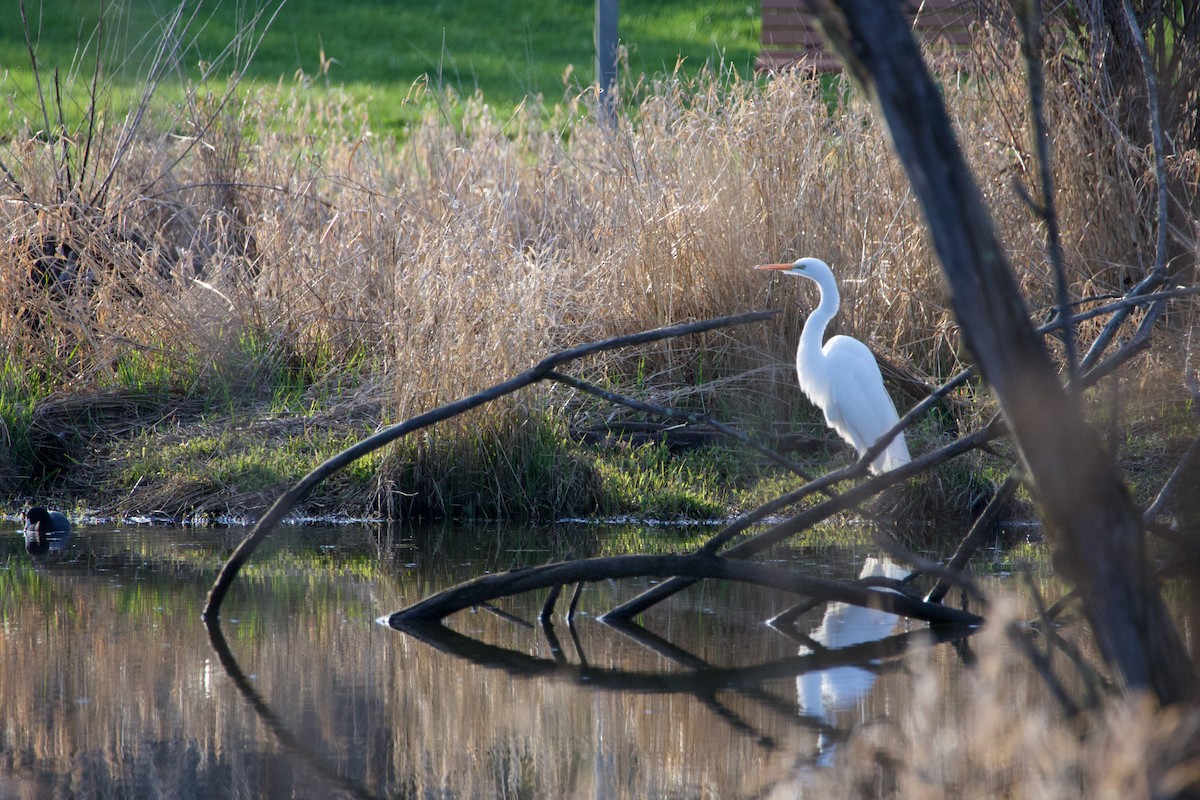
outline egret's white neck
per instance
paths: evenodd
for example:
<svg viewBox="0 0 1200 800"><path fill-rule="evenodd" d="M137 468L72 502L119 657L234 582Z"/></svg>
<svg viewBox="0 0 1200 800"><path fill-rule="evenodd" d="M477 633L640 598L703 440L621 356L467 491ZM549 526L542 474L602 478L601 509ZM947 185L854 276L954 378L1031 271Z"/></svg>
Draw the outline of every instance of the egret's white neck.
<svg viewBox="0 0 1200 800"><path fill-rule="evenodd" d="M840 305L839 293L835 285L830 284L811 278L820 287L820 300L817 306L808 317L801 334L797 354L798 364L812 363L821 357L822 346L827 325L837 313Z"/></svg>

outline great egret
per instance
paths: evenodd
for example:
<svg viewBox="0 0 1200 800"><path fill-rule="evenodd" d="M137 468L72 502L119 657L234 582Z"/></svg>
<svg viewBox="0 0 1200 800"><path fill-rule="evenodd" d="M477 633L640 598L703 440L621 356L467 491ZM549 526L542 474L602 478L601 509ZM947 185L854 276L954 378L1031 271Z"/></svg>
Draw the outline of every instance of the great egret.
<svg viewBox="0 0 1200 800"><path fill-rule="evenodd" d="M833 336L822 346L826 326L839 310L840 296L832 270L825 262L815 258L802 258L790 264L784 263L760 265L755 269L778 270L812 280L820 289L820 301L808 318L801 333L796 358L799 385L804 393L824 414L826 422L861 455L898 421L897 411L885 388L878 365L870 349L860 341L844 335ZM903 432L899 432L870 466L872 472L878 474L908 463L910 459Z"/></svg>

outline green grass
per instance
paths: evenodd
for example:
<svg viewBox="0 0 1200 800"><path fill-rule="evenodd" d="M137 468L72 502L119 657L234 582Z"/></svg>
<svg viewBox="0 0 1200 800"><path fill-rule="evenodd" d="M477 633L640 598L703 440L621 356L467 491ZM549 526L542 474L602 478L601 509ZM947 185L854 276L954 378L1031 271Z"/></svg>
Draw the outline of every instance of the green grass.
<svg viewBox="0 0 1200 800"><path fill-rule="evenodd" d="M503 0L460 2L413 2L290 0L280 6L227 2L200 6L194 18L182 18L175 26L185 47L178 60L187 80L200 80L205 67L216 80L237 71L255 85L302 80L318 93L340 86L367 107L374 130L397 132L418 115L410 96L417 82L468 97L477 92L504 114L530 96L541 96L552 103L594 80L593 29L595 10L592 0L526 2L517 7ZM99 46L118 106L131 104L143 85L154 46L171 23L172 5L164 2L120 3L109 8L98 38L98 4L79 0L31 0L27 13L47 94L56 69L76 111L82 104ZM748 77L758 50L759 23L758 3L627 0L620 5L619 35L630 75L670 73L681 61L683 73L695 75L705 64L726 64ZM0 91L10 99L2 129L12 130L24 120L34 130L44 127L30 66L29 50L18 14L10 10L8 22L0 28L0 61L6 68ZM164 98L174 95L168 79Z"/></svg>
<svg viewBox="0 0 1200 800"><path fill-rule="evenodd" d="M187 514L220 511L224 502L235 508L238 503L256 504L253 498L269 499L307 474L315 465L373 432L369 429L348 430L311 424L311 429L298 431L284 419L273 423L266 420L251 428L215 423L198 433L194 427L187 437L171 430L149 431L131 440L124 449L114 454L113 464L118 473L113 476L114 484L136 485L140 480L159 487L158 505L170 513ZM360 459L321 488L317 496L368 494L380 462L377 454Z"/></svg>
<svg viewBox="0 0 1200 800"><path fill-rule="evenodd" d="M659 519L722 519L728 515L730 507L735 504L739 477L753 474L754 468L746 453L719 447L713 447L676 453L663 444L634 445L619 443L597 455L594 464L600 483L600 510L607 514L633 513Z"/></svg>

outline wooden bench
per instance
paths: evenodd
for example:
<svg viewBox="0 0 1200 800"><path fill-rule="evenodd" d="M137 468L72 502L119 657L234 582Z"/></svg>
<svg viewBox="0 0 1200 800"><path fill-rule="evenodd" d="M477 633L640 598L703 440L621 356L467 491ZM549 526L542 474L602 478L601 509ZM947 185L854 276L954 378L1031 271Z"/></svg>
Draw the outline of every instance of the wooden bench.
<svg viewBox="0 0 1200 800"><path fill-rule="evenodd" d="M838 71L842 68L839 59L825 48L822 36L814 20L801 10L806 4L805 0L761 0L762 22L761 47L755 68L762 70L775 70L798 67L812 69L821 72ZM924 43L946 45L953 49L965 49L970 43L970 26L978 17L977 0L901 0L906 14Z"/></svg>

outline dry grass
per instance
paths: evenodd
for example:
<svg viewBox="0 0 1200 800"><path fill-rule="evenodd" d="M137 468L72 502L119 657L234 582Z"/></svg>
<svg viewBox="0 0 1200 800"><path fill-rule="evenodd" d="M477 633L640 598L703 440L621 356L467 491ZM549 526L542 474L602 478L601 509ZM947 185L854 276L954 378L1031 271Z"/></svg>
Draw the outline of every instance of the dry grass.
<svg viewBox="0 0 1200 800"><path fill-rule="evenodd" d="M637 111L607 126L590 113L585 92L551 108L527 106L508 119L497 119L480 99L466 100L461 125L430 112L402 143L374 138L357 108L336 99L310 103L302 89L224 95L195 93L182 114L153 109L129 150L120 150L118 131L101 127L91 140L90 169L80 169L82 143L28 137L4 144L2 158L25 193L0 208L0 296L8 409L49 396L154 384L241 408L274 393L280 379L309 386L376 385L386 420L400 420L501 380L557 348L636 329L774 305L788 311L780 324L666 344L580 365L588 377L663 401L705 408L752 427L802 413L788 364L810 296L799 281L771 280L748 269L756 263L817 254L835 266L845 295L836 328L864 339L917 377L935 382L962 367L962 349L937 266L905 177L865 105L853 99L831 114L817 80L787 73L761 83L714 75L693 81L672 77L628 87ZM1088 128L1078 94L1059 83L1050 102L1055 120L1060 206L1073 288L1080 296L1116 292L1144 266L1147 224L1138 207L1148 172L1145 154L1124 150ZM478 507L508 513L525 500L511 488L549 445L538 421L588 413L588 404L547 388L490 408L393 450L380 485L437 495L463 470L495 496ZM1027 179L1021 75L996 68L1013 47L1004 43L972 83L944 75L948 105L1033 306L1049 305L1052 285L1038 224L1011 186ZM30 280L39 265L73 274L73 281ZM72 152L74 172L64 170L63 148Z"/></svg>
<svg viewBox="0 0 1200 800"><path fill-rule="evenodd" d="M1151 698L1137 695L1108 698L1093 709L1067 716L1040 680L1022 684L1011 676L1029 668L1018 649L1003 641L1009 635L1026 636L1028 631L1011 632L1013 609L1002 605L992 614L987 628L970 642L977 659L960 702L948 702L944 676L930 664L922 647L911 650L908 667L915 677L914 706L902 721L886 720L857 727L829 770L781 768L782 777L764 797L919 798L926 800L987 797L1022 798L1157 798L1191 796L1200 784L1200 710L1188 706L1158 707ZM1057 652L1058 675L1072 684L1069 661Z"/></svg>

